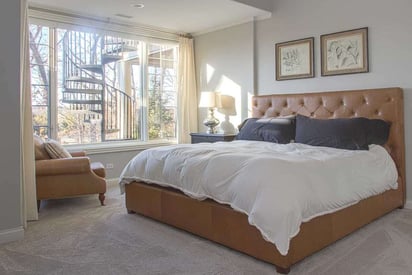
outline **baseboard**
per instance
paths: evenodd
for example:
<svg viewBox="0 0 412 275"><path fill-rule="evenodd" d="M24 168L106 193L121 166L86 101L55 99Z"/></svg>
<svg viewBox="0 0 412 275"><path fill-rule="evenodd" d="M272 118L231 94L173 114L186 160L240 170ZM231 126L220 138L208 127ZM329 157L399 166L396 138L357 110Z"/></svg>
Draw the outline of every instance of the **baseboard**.
<svg viewBox="0 0 412 275"><path fill-rule="evenodd" d="M404 207L406 209L411 209L412 211L412 200L407 200Z"/></svg>
<svg viewBox="0 0 412 275"><path fill-rule="evenodd" d="M112 178L110 179L106 179L107 187L113 187L118 186L119 180L119 178Z"/></svg>
<svg viewBox="0 0 412 275"><path fill-rule="evenodd" d="M23 239L24 237L24 231L23 226L21 226L19 227L0 231L0 244L6 243Z"/></svg>

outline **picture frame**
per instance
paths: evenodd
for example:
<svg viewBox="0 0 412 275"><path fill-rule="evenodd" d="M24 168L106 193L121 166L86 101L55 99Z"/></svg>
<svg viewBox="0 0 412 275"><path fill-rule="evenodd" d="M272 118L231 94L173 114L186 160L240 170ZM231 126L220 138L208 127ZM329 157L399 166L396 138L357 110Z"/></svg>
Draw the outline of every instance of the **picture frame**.
<svg viewBox="0 0 412 275"><path fill-rule="evenodd" d="M321 53L321 75L326 76L346 74L363 73L369 72L368 43L368 27L328 34L320 35Z"/></svg>
<svg viewBox="0 0 412 275"><path fill-rule="evenodd" d="M288 80L295 79L310 78L314 77L314 37L278 43L275 44L276 75L276 80Z"/></svg>

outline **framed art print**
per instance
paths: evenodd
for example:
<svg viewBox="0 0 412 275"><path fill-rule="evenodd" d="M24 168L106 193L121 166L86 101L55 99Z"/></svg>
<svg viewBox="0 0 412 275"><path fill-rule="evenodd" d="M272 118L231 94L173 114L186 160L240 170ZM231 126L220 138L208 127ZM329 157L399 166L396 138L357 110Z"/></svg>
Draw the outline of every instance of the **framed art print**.
<svg viewBox="0 0 412 275"><path fill-rule="evenodd" d="M369 72L368 55L368 27L340 32L329 34L321 35L320 39L321 41L321 75L324 76L344 74L360 73Z"/></svg>
<svg viewBox="0 0 412 275"><path fill-rule="evenodd" d="M313 59L314 53L313 49L314 41L314 36L309 38L301 39L287 42L277 43L275 47L276 73L276 80L285 80L307 78L314 77L314 64Z"/></svg>

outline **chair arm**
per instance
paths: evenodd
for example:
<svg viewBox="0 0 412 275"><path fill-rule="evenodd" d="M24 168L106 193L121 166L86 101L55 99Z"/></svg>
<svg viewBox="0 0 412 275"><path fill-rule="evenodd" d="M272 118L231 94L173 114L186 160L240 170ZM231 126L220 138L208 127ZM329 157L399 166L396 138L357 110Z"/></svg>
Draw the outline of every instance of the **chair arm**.
<svg viewBox="0 0 412 275"><path fill-rule="evenodd" d="M88 157L77 157L75 158L49 159L50 160L38 160L35 162L36 170L36 176L60 175L61 174L76 174L87 173L91 171L90 165L90 161Z"/></svg>
<svg viewBox="0 0 412 275"><path fill-rule="evenodd" d="M74 157L82 157L86 156L86 152L84 151L80 151L76 152L70 152L71 156Z"/></svg>

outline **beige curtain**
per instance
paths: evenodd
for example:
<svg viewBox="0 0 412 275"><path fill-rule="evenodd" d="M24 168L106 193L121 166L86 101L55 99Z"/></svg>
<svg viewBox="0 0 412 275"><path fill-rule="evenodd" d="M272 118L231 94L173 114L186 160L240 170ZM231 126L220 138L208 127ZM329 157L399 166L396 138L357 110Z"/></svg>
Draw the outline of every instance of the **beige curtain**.
<svg viewBox="0 0 412 275"><path fill-rule="evenodd" d="M193 38L180 37L179 42L179 62L178 103L178 143L190 143L190 132L197 132L198 125L197 114L198 107L196 80L194 55Z"/></svg>
<svg viewBox="0 0 412 275"><path fill-rule="evenodd" d="M24 226L27 227L27 221L38 219L37 204L35 178L35 171L33 135L31 97L30 68L29 45L29 35L27 10L28 8L26 0L21 0L22 9L21 16L21 33L20 54L21 58L20 62L21 96L20 94L21 102L21 141L21 163L22 195L22 214Z"/></svg>

